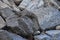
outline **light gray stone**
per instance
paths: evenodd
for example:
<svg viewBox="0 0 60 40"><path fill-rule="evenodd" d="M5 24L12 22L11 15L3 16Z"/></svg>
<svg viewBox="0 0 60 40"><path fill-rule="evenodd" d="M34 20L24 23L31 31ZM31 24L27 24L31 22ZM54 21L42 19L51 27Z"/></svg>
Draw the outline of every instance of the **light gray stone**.
<svg viewBox="0 0 60 40"><path fill-rule="evenodd" d="M51 36L52 40L60 40L60 30L49 30L51 31L46 31L47 34Z"/></svg>
<svg viewBox="0 0 60 40"><path fill-rule="evenodd" d="M20 10L19 9L15 4L13 0L2 0L4 3L10 6L12 10L19 12Z"/></svg>
<svg viewBox="0 0 60 40"><path fill-rule="evenodd" d="M0 9L8 7L9 9L10 7L8 5L0 1Z"/></svg>
<svg viewBox="0 0 60 40"><path fill-rule="evenodd" d="M44 0L23 0L19 6L19 8L24 8L30 10L34 10L40 8L40 6L44 4L43 1Z"/></svg>
<svg viewBox="0 0 60 40"><path fill-rule="evenodd" d="M6 24L2 17L0 15L0 29L4 27L5 25L6 27Z"/></svg>
<svg viewBox="0 0 60 40"><path fill-rule="evenodd" d="M46 8L48 9L45 9L46 14L44 14L44 18L43 19L40 23L40 25L42 28L43 29L50 28L54 28L55 26L60 24L59 20L60 22L60 11L56 10L58 9L50 8ZM44 10L43 9L43 11L44 11Z"/></svg>
<svg viewBox="0 0 60 40"><path fill-rule="evenodd" d="M29 11L33 12L38 17L38 22L39 22L40 26L44 30L48 28L51 28L51 27L54 28L54 26L55 26L57 25L60 24L59 21L60 21L59 16L60 15L60 12L56 9L50 6L47 6L47 7L41 7L44 4L43 0L37 0L37 1L36 0L33 0L33 1L29 0L28 1L26 0L26 1L23 0L22 3L19 5L19 7L22 7L26 9ZM41 6L40 3L42 3ZM37 5L39 3L39 5ZM28 3L31 2L31 3ZM37 5L37 6L36 6ZM40 6L39 5L40 5ZM39 6L39 7L38 6ZM51 21L52 21L52 22Z"/></svg>
<svg viewBox="0 0 60 40"><path fill-rule="evenodd" d="M41 34L33 37L35 38L33 39L38 40L51 40L51 36L50 38L49 36L45 34Z"/></svg>
<svg viewBox="0 0 60 40"><path fill-rule="evenodd" d="M0 40L28 40L20 36L9 32L4 30L0 30Z"/></svg>
<svg viewBox="0 0 60 40"><path fill-rule="evenodd" d="M0 12L1 16L3 16L4 19L13 17L17 17L13 11L11 9L7 8L4 8L0 10L1 14Z"/></svg>

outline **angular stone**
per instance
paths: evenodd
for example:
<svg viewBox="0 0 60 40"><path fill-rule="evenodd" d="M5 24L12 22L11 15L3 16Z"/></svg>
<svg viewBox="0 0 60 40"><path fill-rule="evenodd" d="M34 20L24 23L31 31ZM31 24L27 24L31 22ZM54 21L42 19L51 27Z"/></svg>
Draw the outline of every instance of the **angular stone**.
<svg viewBox="0 0 60 40"><path fill-rule="evenodd" d="M37 16L33 13L29 11L25 10L24 10L20 13L22 14L18 14L20 15L29 17L32 21L33 21L35 30L36 30L40 29L38 20Z"/></svg>
<svg viewBox="0 0 60 40"><path fill-rule="evenodd" d="M47 8L46 10L45 8L45 12L48 12L46 14L42 13L44 14L44 18L43 19L40 23L40 26L42 29L53 28L57 25L59 25L60 24L59 20L60 22L60 11L56 10L58 9L51 8ZM44 9L43 10L44 12ZM42 14L41 13L41 15L42 15Z"/></svg>
<svg viewBox="0 0 60 40"><path fill-rule="evenodd" d="M28 10L34 10L40 8L40 6L44 4L43 1L44 0L23 0L19 6L19 8L24 8Z"/></svg>
<svg viewBox="0 0 60 40"><path fill-rule="evenodd" d="M20 35L22 34L24 36L31 34L33 34L33 31L34 33L32 26L33 28L33 24L31 20L27 17L24 17L20 18L10 18L6 19L7 25L7 26L11 28L10 30L9 28L10 32L12 29L12 32L13 32Z"/></svg>
<svg viewBox="0 0 60 40"><path fill-rule="evenodd" d="M9 32L4 30L0 30L0 40L28 40L20 36Z"/></svg>
<svg viewBox="0 0 60 40"><path fill-rule="evenodd" d="M8 7L9 9L10 7L8 5L0 1L0 9Z"/></svg>
<svg viewBox="0 0 60 40"><path fill-rule="evenodd" d="M60 12L56 9L52 7L48 6L49 7L42 7L40 6L44 3L43 2L42 0L38 0L35 2L35 0L33 1L29 0L28 2L27 0L25 1L23 0L21 4L20 3L20 8L21 6L29 11L33 12L38 18L38 22L39 22L41 28L44 30L48 28L52 28L50 27L55 28L53 27L59 24L60 24L59 21L60 21L59 16L60 18L59 14L60 16ZM36 3L39 3L40 5L41 2L42 1L42 4L38 7L37 8L38 4L36 7ZM38 2L38 1L39 1L40 2ZM30 2L32 3L29 3ZM31 5L30 6L30 4L31 4ZM56 15L57 15L57 16L56 17ZM52 18L52 16L53 16L53 17ZM52 22L51 23L51 21L52 21Z"/></svg>
<svg viewBox="0 0 60 40"><path fill-rule="evenodd" d="M52 7L44 7L46 8L42 7L36 10L30 12L32 12L38 17L38 21L40 25L40 27L44 30L51 27L54 28L54 26L58 25L59 23L60 25L59 20L60 22L59 16L60 18L59 14L60 16L60 11L59 11L56 9Z"/></svg>
<svg viewBox="0 0 60 40"><path fill-rule="evenodd" d="M29 34L33 34L35 31L38 31L39 28L39 26L38 26L37 17L33 13L25 12L24 13L29 13L29 14L26 15L22 15L21 17L18 17L18 15L15 14L15 13L10 10L9 8L6 8L1 10L1 14L6 21L7 26L10 27L11 29L9 29L11 31L12 30L12 32L16 33L16 34L20 34L21 35L22 34L22 35L29 35ZM32 17L30 18L30 17ZM33 15L32 14L33 14ZM32 19L31 19L32 18Z"/></svg>
<svg viewBox="0 0 60 40"><path fill-rule="evenodd" d="M50 38L49 36L45 34L42 34L34 36L34 39L37 40L51 40L51 36Z"/></svg>
<svg viewBox="0 0 60 40"><path fill-rule="evenodd" d="M4 27L5 25L6 27L6 24L2 17L0 15L0 29Z"/></svg>
<svg viewBox="0 0 60 40"><path fill-rule="evenodd" d="M19 12L20 11L16 5L15 4L13 0L2 0L5 4L9 5L12 9L13 10Z"/></svg>
<svg viewBox="0 0 60 40"><path fill-rule="evenodd" d="M51 36L52 40L60 40L60 30L49 30L51 31L46 31L47 34Z"/></svg>
<svg viewBox="0 0 60 40"><path fill-rule="evenodd" d="M5 19L11 17L9 18L13 17L17 17L16 16L14 12L12 12L12 10L8 8L4 8L0 10L0 13L3 17Z"/></svg>

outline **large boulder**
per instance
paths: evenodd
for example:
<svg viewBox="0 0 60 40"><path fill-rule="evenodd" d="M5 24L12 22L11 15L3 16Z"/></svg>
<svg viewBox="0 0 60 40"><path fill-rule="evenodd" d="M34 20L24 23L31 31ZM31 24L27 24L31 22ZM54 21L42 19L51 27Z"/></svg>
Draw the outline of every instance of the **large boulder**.
<svg viewBox="0 0 60 40"><path fill-rule="evenodd" d="M59 20L60 21L59 17L60 18L59 14L60 16L60 11L59 11L56 9L52 7L42 7L36 10L31 11L30 9L31 13L32 12L37 16L40 27L44 30L48 28L54 28L55 26L60 24Z"/></svg>
<svg viewBox="0 0 60 40"><path fill-rule="evenodd" d="M38 31L39 27L38 23L37 18L34 14L27 11L27 10L24 12L23 11L20 13L24 14L26 15L21 15L21 16L20 18L17 14L16 16L16 13L15 13L8 8L4 8L6 9L1 9L1 11L0 11L3 18L5 19L7 26L9 29L8 31L10 31L17 34L25 36L31 34L31 35L35 33L34 32ZM28 13L28 14L27 15L27 13ZM32 14L33 14L33 15L32 16ZM36 18L35 19L35 17L36 17ZM38 34L38 33L37 32L37 34ZM23 13L22 13L22 12L23 12Z"/></svg>
<svg viewBox="0 0 60 40"><path fill-rule="evenodd" d="M24 8L30 10L35 10L39 8L40 8L40 6L44 4L43 0L23 0L19 6L19 8Z"/></svg>
<svg viewBox="0 0 60 40"><path fill-rule="evenodd" d="M9 32L4 30L0 30L0 40L28 40L20 36Z"/></svg>
<svg viewBox="0 0 60 40"><path fill-rule="evenodd" d="M0 9L8 7L9 9L10 7L9 6L1 1L0 2Z"/></svg>

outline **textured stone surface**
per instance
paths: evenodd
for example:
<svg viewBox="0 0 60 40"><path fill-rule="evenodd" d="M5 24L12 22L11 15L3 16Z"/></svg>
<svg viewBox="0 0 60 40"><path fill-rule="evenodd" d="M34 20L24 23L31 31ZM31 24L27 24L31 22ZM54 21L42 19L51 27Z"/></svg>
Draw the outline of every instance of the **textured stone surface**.
<svg viewBox="0 0 60 40"><path fill-rule="evenodd" d="M7 25L11 27L12 28L8 30L11 30L15 33L21 35L21 34L25 36L29 34L32 34L34 32L33 29L33 24L31 20L27 17L22 17L24 18L17 18L7 19Z"/></svg>
<svg viewBox="0 0 60 40"><path fill-rule="evenodd" d="M56 9L55 8L49 6L49 7L46 7L44 8L44 7L41 7L43 5L43 1L42 0L38 0L36 1L36 0L33 0L33 1L30 0L29 1L26 0L26 1L23 0L22 3L19 5L20 8L22 6L23 8L26 8L29 11L33 12L34 14L37 15L38 19L41 28L45 30L47 28L53 27L57 25L60 24L59 21L60 21L59 16L60 15L60 12ZM40 3L42 3L41 6ZM39 4L39 5L36 4ZM30 3L30 2L32 2ZM56 16L56 15L58 15ZM52 16L54 16L52 17ZM51 21L53 21L51 22ZM40 6L39 5L40 5ZM39 7L38 6L39 6Z"/></svg>
<svg viewBox="0 0 60 40"><path fill-rule="evenodd" d="M26 16L30 18L32 21L34 25L35 30L36 30L40 29L38 20L37 16L33 13L27 10L23 10L21 13L22 16Z"/></svg>
<svg viewBox="0 0 60 40"><path fill-rule="evenodd" d="M21 11L26 14L21 16L22 17L18 17L18 15L17 15L8 8L4 8L6 9L3 9L0 11L2 16L5 20L8 28L9 27L12 29L9 29L10 31L13 30L11 31L17 34L18 34L22 35L20 34L25 35L32 34L37 31L38 31L39 27L37 23L38 23L37 18L34 14L27 11L23 12L25 11ZM27 13L28 13L28 14L27 15ZM32 16L32 14L33 14L33 15ZM36 27L37 27L37 28L36 29Z"/></svg>
<svg viewBox="0 0 60 40"><path fill-rule="evenodd" d="M0 9L8 7L9 9L10 7L8 5L0 1Z"/></svg>
<svg viewBox="0 0 60 40"><path fill-rule="evenodd" d="M15 13L10 9L9 8L5 8L0 10L1 13L0 13L3 17L4 19L9 18L16 17Z"/></svg>
<svg viewBox="0 0 60 40"><path fill-rule="evenodd" d="M52 27L53 28L55 26L60 24L59 20L60 22L60 11L57 10L52 8L51 9L49 8L45 10L48 10L44 12L47 12L47 15L44 15L44 19L41 21L40 25L42 28L43 29L49 28Z"/></svg>
<svg viewBox="0 0 60 40"><path fill-rule="evenodd" d="M19 8L25 8L29 10L33 10L38 9L41 5L45 4L43 2L43 0L23 0L19 6Z"/></svg>
<svg viewBox="0 0 60 40"><path fill-rule="evenodd" d="M60 38L60 30L49 30L51 31L46 31L47 34L51 36L52 40L59 40Z"/></svg>
<svg viewBox="0 0 60 40"><path fill-rule="evenodd" d="M2 17L0 15L0 29L4 27L6 24Z"/></svg>
<svg viewBox="0 0 60 40"><path fill-rule="evenodd" d="M8 32L4 30L0 30L0 40L26 40L26 39L22 37L12 33Z"/></svg>
<svg viewBox="0 0 60 40"><path fill-rule="evenodd" d="M49 36L45 34L41 34L33 37L35 38L33 39L38 40L51 40L51 36L50 38Z"/></svg>
<svg viewBox="0 0 60 40"><path fill-rule="evenodd" d="M13 0L2 0L3 2L12 8L12 10L19 12L20 11L16 5L15 4Z"/></svg>

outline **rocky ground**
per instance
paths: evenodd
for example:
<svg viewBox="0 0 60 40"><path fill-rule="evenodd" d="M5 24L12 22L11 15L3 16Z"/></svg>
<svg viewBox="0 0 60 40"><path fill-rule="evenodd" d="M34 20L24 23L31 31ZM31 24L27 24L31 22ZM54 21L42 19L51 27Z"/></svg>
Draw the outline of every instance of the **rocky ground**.
<svg viewBox="0 0 60 40"><path fill-rule="evenodd" d="M0 0L0 40L60 40L60 0Z"/></svg>

